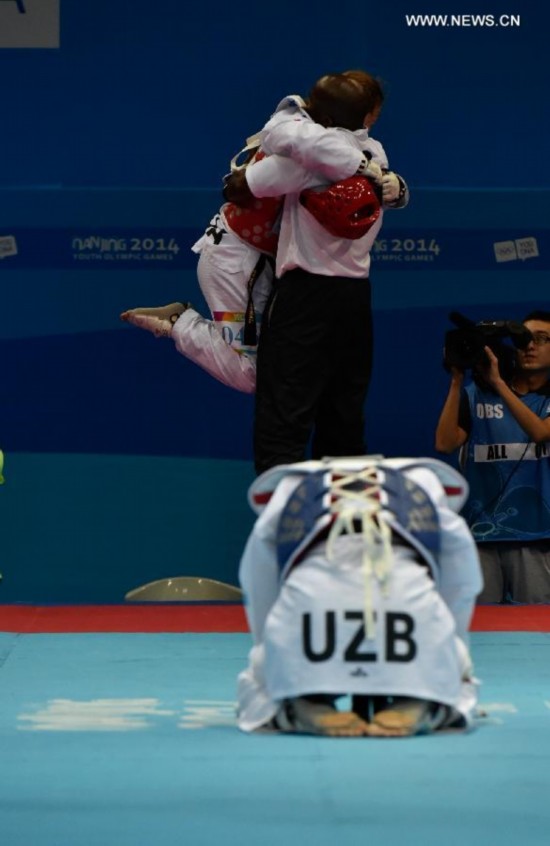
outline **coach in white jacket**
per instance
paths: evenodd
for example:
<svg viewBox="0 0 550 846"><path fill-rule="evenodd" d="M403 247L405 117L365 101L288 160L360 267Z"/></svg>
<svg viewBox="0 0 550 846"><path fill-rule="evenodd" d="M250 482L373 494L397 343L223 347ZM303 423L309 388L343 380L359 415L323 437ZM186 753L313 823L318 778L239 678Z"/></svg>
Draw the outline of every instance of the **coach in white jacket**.
<svg viewBox="0 0 550 846"><path fill-rule="evenodd" d="M268 158L246 169L246 184L256 199L285 193L276 264L276 282L271 302L267 304L258 351L255 438L255 460L258 473L282 463L304 460L312 434L312 456L365 454L364 405L370 379L372 356L371 302L369 277L371 249L382 224L382 213L363 237L345 238L333 235L304 207L302 191L338 179L330 168L318 168L320 150L333 152L324 160L337 163L341 175L343 158L348 172L369 176L379 183L384 206L398 208L406 204L409 195L403 179L388 170L388 160L382 146L368 135L381 109L383 94L378 81L363 71L354 71L324 77L316 84L306 102L295 96L285 98L259 136ZM277 173L277 159L272 154L291 157L306 168L303 183L286 187Z"/></svg>

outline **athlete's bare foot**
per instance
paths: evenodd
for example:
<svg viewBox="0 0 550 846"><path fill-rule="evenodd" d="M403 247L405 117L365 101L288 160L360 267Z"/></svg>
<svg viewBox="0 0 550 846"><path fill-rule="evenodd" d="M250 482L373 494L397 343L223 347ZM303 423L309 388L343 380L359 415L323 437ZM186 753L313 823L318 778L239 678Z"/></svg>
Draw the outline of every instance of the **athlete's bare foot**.
<svg viewBox="0 0 550 846"><path fill-rule="evenodd" d="M419 733L425 726L429 713L429 703L421 700L407 699L396 699L393 704L373 715L368 725L368 732L369 736L383 737L381 736L396 737L409 736Z"/></svg>
<svg viewBox="0 0 550 846"><path fill-rule="evenodd" d="M365 736L368 732L368 726L359 716L352 711L339 711L331 705L312 701L304 697L286 700L277 714L276 721L279 729L285 732L311 734L320 736L343 737L358 737Z"/></svg>
<svg viewBox="0 0 550 846"><path fill-rule="evenodd" d="M160 307L143 307L131 309L122 312L120 316L121 320L131 323L133 325L151 332L157 337L170 337L172 333L172 328L183 312L187 309L188 305L176 302Z"/></svg>
<svg viewBox="0 0 550 846"><path fill-rule="evenodd" d="M314 725L316 729L313 733L324 736L343 737L359 737L368 735L368 726L358 715L351 711L347 712L342 712L336 711L332 714L320 715L314 720Z"/></svg>

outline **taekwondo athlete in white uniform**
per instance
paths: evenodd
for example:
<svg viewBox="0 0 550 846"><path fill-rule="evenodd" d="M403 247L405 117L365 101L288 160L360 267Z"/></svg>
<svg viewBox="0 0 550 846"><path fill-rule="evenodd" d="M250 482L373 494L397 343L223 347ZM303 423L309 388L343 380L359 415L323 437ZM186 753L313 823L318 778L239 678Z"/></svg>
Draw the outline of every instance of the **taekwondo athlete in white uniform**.
<svg viewBox="0 0 550 846"><path fill-rule="evenodd" d="M463 519L457 514L467 497L467 484L453 468L437 460L369 456L297 463L268 470L252 483L248 500L258 516L243 554L239 573L253 642L248 665L238 677L238 725L243 731L270 730L333 736L406 736L448 729L471 728L478 696L468 648L468 629L482 581L476 546ZM350 710L337 709L340 697L352 697Z"/></svg>

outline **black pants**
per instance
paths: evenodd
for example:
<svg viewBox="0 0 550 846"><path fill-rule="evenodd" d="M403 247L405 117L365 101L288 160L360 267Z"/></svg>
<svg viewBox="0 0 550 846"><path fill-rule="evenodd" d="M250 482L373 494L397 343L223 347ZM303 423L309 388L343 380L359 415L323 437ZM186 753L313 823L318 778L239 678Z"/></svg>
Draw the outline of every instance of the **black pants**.
<svg viewBox="0 0 550 846"><path fill-rule="evenodd" d="M360 455L366 452L364 436L364 407L372 368L372 324L369 279L320 276L295 268L278 280L264 314L258 350L254 445L256 471L260 473L276 465L304 460L311 437L313 459L327 456Z"/></svg>

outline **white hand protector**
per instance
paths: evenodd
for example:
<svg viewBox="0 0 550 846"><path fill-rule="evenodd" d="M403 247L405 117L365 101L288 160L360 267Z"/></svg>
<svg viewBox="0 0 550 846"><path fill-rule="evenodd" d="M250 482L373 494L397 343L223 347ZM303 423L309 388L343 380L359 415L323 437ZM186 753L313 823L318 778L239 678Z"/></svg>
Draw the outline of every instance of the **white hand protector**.
<svg viewBox="0 0 550 846"><path fill-rule="evenodd" d="M382 197L384 203L392 203L399 199L401 190L401 184L396 174L390 171L391 172L384 173L382 179Z"/></svg>
<svg viewBox="0 0 550 846"><path fill-rule="evenodd" d="M372 158L370 159L364 156L357 170L355 175L367 177L371 179L376 183L382 185L384 173L381 168Z"/></svg>

